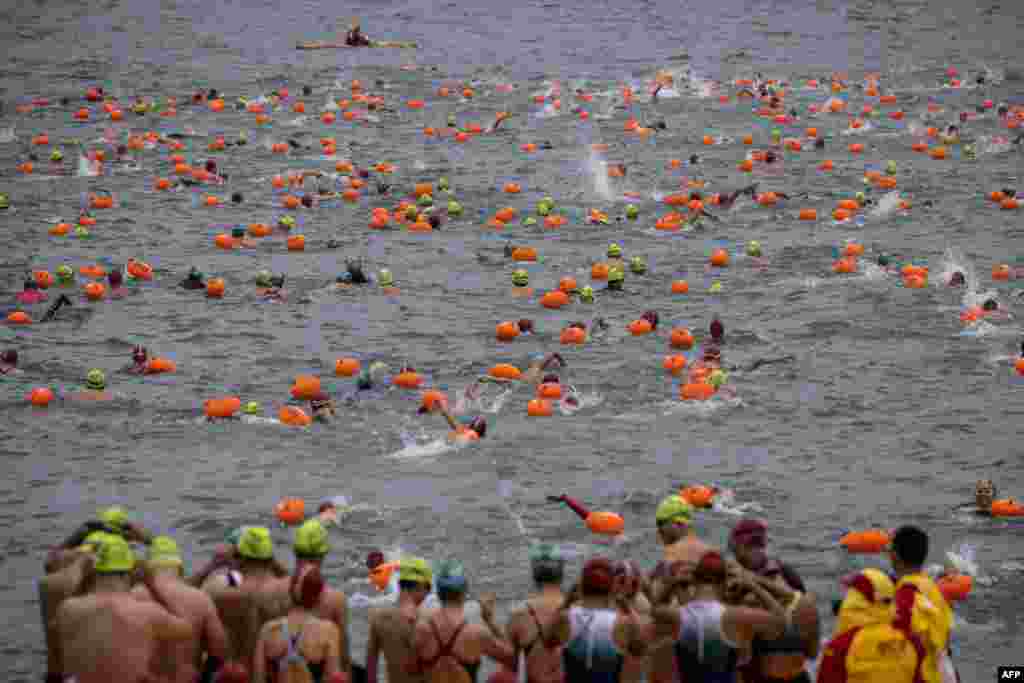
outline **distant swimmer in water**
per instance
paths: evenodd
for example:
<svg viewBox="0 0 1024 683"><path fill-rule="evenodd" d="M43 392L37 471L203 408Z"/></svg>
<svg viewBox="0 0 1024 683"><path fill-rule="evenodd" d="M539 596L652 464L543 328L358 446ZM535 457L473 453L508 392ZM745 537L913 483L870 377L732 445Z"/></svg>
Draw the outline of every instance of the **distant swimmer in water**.
<svg viewBox="0 0 1024 683"><path fill-rule="evenodd" d="M193 266L184 280L180 284L181 287L187 290L197 290L206 288L206 284L202 273L198 269Z"/></svg>
<svg viewBox="0 0 1024 683"><path fill-rule="evenodd" d="M319 392L310 399L310 407L312 415L312 419L317 422L326 424L332 422L336 414L333 400L326 393Z"/></svg>
<svg viewBox="0 0 1024 683"><path fill-rule="evenodd" d="M519 381L528 384L536 385L540 383L546 371L547 371L557 363L559 368L564 368L566 364L560 353L553 352L541 357L536 357L531 363L528 369L524 372L519 380L493 377L489 375L481 376L477 382L486 382L506 384Z"/></svg>
<svg viewBox="0 0 1024 683"><path fill-rule="evenodd" d="M345 44L350 47L370 47L374 44L366 35L362 33L359 19L354 17L350 23L350 27L345 37Z"/></svg>
<svg viewBox="0 0 1024 683"><path fill-rule="evenodd" d="M56 316L59 310L64 306L72 306L72 302L65 294L61 294L44 314L40 322L48 322L53 320Z"/></svg>
<svg viewBox="0 0 1024 683"><path fill-rule="evenodd" d="M755 183L747 187L730 192L719 194L719 200L717 205L721 208L726 209L731 208L739 197L745 194L753 198L759 185Z"/></svg>
<svg viewBox="0 0 1024 683"><path fill-rule="evenodd" d="M436 404L436 410L442 414L448 423L452 431L448 435L449 440L461 443L466 443L472 441L476 441L485 437L487 430L487 422L485 417L481 415L476 416L464 424L456 420L448 409L447 406L440 402Z"/></svg>
<svg viewBox="0 0 1024 683"><path fill-rule="evenodd" d="M67 395L67 399L82 401L109 401L115 399L114 395L106 390L106 377L104 372L98 369L92 369L86 374L85 390L71 393Z"/></svg>
<svg viewBox="0 0 1024 683"><path fill-rule="evenodd" d="M285 275L272 275L268 270L263 270L257 273L255 281L257 286L256 293L261 300L271 302L282 302L286 300L286 293L284 289Z"/></svg>
<svg viewBox="0 0 1024 683"><path fill-rule="evenodd" d="M948 285L952 287L966 286L966 281L964 273L960 271L956 271L950 276L949 280Z"/></svg>
<svg viewBox="0 0 1024 683"><path fill-rule="evenodd" d="M138 344L133 350L132 357L132 364L126 367L123 371L130 374L137 374L141 375L147 373L148 363L148 352L146 348Z"/></svg>
<svg viewBox="0 0 1024 683"><path fill-rule="evenodd" d="M0 352L0 376L7 376L20 373L21 371L17 368L18 360L18 351L11 349Z"/></svg>
<svg viewBox="0 0 1024 683"><path fill-rule="evenodd" d="M967 503L956 506L955 511L968 511L981 516L992 516L992 506L997 496L997 488L991 480L984 479L977 481L975 489L974 499L973 503Z"/></svg>

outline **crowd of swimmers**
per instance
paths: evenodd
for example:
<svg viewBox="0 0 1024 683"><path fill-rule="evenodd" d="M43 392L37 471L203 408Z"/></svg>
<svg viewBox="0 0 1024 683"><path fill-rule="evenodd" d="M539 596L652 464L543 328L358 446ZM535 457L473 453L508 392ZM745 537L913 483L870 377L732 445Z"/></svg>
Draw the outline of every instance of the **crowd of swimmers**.
<svg viewBox="0 0 1024 683"><path fill-rule="evenodd" d="M117 507L102 510L49 552L39 590L48 652L46 683L316 682L379 681L382 669L391 683L474 683L484 657L497 663L491 682L566 683L808 683L816 678L819 683L940 683L952 668L949 642L953 611L924 568L929 552L929 535L913 525L896 529L886 552L890 566L866 569L838 578L844 597L828 605L811 593L795 568L769 553L768 524L759 518L743 518L734 525L725 550L700 539L699 511L675 493L658 504L651 536L661 547L662 559L647 573L629 558L587 557L579 576L566 576L566 556L557 544L537 543L529 551L529 569L536 590L511 612L504 626L496 621L494 593L471 592L467 567L457 558L397 558L398 590L392 605L370 609L365 666L354 664L350 647L348 597L325 578L322 564L331 550L332 503L295 527L290 568L276 550L269 529L250 525L233 530L205 564L188 573L174 538L153 535ZM830 607L837 621L830 636L822 632L820 612ZM480 623L469 622L465 608L471 595L479 604ZM366 560L371 573L386 561L376 550ZM439 600L433 608L424 604L431 593Z"/></svg>

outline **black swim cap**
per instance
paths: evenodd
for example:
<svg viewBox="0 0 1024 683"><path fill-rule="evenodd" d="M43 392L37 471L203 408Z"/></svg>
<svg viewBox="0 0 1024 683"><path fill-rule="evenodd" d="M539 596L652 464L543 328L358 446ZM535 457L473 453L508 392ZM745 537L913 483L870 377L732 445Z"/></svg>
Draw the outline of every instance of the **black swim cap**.
<svg viewBox="0 0 1024 683"><path fill-rule="evenodd" d="M311 196L307 195L303 195L301 199L301 204L307 208L312 208L313 204L313 200Z"/></svg>
<svg viewBox="0 0 1024 683"><path fill-rule="evenodd" d="M33 290L38 289L38 284L35 280L31 279L26 279L24 283L24 290Z"/></svg>
<svg viewBox="0 0 1024 683"><path fill-rule="evenodd" d="M304 96L308 96L312 95L312 88L307 85L302 87L302 93Z"/></svg>
<svg viewBox="0 0 1024 683"><path fill-rule="evenodd" d="M984 302L982 306L983 310L990 311L998 309L998 302L994 299L989 299Z"/></svg>
<svg viewBox="0 0 1024 683"><path fill-rule="evenodd" d="M234 192L231 196L231 201L237 204L243 202L243 196L241 192Z"/></svg>

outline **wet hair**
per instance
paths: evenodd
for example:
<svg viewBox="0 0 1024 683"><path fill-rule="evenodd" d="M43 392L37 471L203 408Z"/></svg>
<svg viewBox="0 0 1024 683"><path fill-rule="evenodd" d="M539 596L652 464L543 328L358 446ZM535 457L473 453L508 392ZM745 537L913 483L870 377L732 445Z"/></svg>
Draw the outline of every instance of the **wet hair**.
<svg viewBox="0 0 1024 683"><path fill-rule="evenodd" d="M138 345L133 349L132 356L133 360L141 358L143 360L148 359L148 353L145 347Z"/></svg>
<svg viewBox="0 0 1024 683"><path fill-rule="evenodd" d="M815 148L818 149L824 149L825 145L825 139L821 137L820 137L815 140Z"/></svg>
<svg viewBox="0 0 1024 683"><path fill-rule="evenodd" d="M369 177L369 171L366 169L359 169L357 174L361 179L365 179Z"/></svg>
<svg viewBox="0 0 1024 683"><path fill-rule="evenodd" d="M546 374L543 378L542 383L560 384L560 381L558 375L554 374Z"/></svg>
<svg viewBox="0 0 1024 683"><path fill-rule="evenodd" d="M18 352L13 349L3 351L0 355L0 362L2 362L11 365L16 365L18 361Z"/></svg>
<svg viewBox="0 0 1024 683"><path fill-rule="evenodd" d="M702 200L702 193L698 191L692 191L689 196L690 201L691 200L698 200L698 201Z"/></svg>
<svg viewBox="0 0 1024 683"><path fill-rule="evenodd" d="M701 557L694 572L694 579L697 583L714 584L720 584L724 582L726 578L726 568L725 563L721 555L715 551L709 551Z"/></svg>
<svg viewBox="0 0 1024 683"><path fill-rule="evenodd" d="M532 577L536 585L539 586L546 584L560 584L564 577L564 561L555 559L543 559L532 562Z"/></svg>
<svg viewBox="0 0 1024 683"><path fill-rule="evenodd" d="M284 286L285 279L285 275L281 274L283 275L272 276L270 280L271 286L276 288L280 288Z"/></svg>
<svg viewBox="0 0 1024 683"><path fill-rule="evenodd" d="M955 125L950 125L947 129L947 134L959 133L959 127Z"/></svg>
<svg viewBox="0 0 1024 683"><path fill-rule="evenodd" d="M709 329L712 339L719 340L724 337L724 326L718 318L715 318L710 324Z"/></svg>
<svg viewBox="0 0 1024 683"><path fill-rule="evenodd" d="M303 573L297 572L292 577L290 593L295 604L306 609L313 609L318 603L325 587L325 583L319 569L314 566ZM294 595L298 586L298 596Z"/></svg>
<svg viewBox="0 0 1024 683"><path fill-rule="evenodd" d="M517 324L521 332L533 332L534 328L533 321L528 319L520 319Z"/></svg>
<svg viewBox="0 0 1024 683"><path fill-rule="evenodd" d="M662 120L663 121L658 121L652 124L652 128L659 130L666 130L667 126L666 122Z"/></svg>
<svg viewBox="0 0 1024 683"><path fill-rule="evenodd" d="M211 88L208 92L207 97L210 99L215 99L217 98L219 94L217 90L213 88Z"/></svg>
<svg viewBox="0 0 1024 683"><path fill-rule="evenodd" d="M476 416L471 422L468 428L477 433L480 438L485 437L487 429L487 422L485 417L481 416Z"/></svg>
<svg viewBox="0 0 1024 683"><path fill-rule="evenodd" d="M964 274L960 271L955 271L952 275L950 279L950 285L959 285L965 283L965 278Z"/></svg>
<svg viewBox="0 0 1024 683"><path fill-rule="evenodd" d="M659 319L658 313L652 310L648 310L643 313L640 318L648 321L651 325L652 329L656 329L658 325Z"/></svg>
<svg viewBox="0 0 1024 683"><path fill-rule="evenodd" d="M390 188L389 184L381 182L377 182L377 191L379 195L383 195L389 192Z"/></svg>
<svg viewBox="0 0 1024 683"><path fill-rule="evenodd" d="M975 80L976 84L985 84L987 78L983 75L979 75Z"/></svg>
<svg viewBox="0 0 1024 683"><path fill-rule="evenodd" d="M578 328L586 332L586 325L582 322L577 321L571 323L566 327L571 328Z"/></svg>
<svg viewBox="0 0 1024 683"><path fill-rule="evenodd" d="M120 286L123 282L123 275L120 269L113 269L108 275L108 280L112 287L116 287Z"/></svg>
<svg viewBox="0 0 1024 683"><path fill-rule="evenodd" d="M772 151L768 151L765 155L765 160L764 158L765 163L774 163L777 159L777 155Z"/></svg>
<svg viewBox="0 0 1024 683"><path fill-rule="evenodd" d="M117 146L116 151L117 155L121 156L128 153L128 148L126 145L122 144Z"/></svg>
<svg viewBox="0 0 1024 683"><path fill-rule="evenodd" d="M234 192L231 196L231 202L238 204L243 202L244 198L242 192Z"/></svg>
<svg viewBox="0 0 1024 683"><path fill-rule="evenodd" d="M307 208L312 208L313 204L313 198L309 195L303 195L301 199L301 204Z"/></svg>
<svg viewBox="0 0 1024 683"><path fill-rule="evenodd" d="M440 215L432 214L427 219L432 228L436 229L440 227L441 223Z"/></svg>
<svg viewBox="0 0 1024 683"><path fill-rule="evenodd" d="M355 261L348 261L346 264L346 270L351 276L351 282L358 284L366 284L368 281L362 269L362 265Z"/></svg>
<svg viewBox="0 0 1024 683"><path fill-rule="evenodd" d="M210 159L206 161L205 166L206 171L213 173L217 173L217 165L215 160Z"/></svg>
<svg viewBox="0 0 1024 683"><path fill-rule="evenodd" d="M1000 105L997 110L998 115L1000 116L1004 116L1008 114L1009 110L1008 106L1004 105Z"/></svg>
<svg viewBox="0 0 1024 683"><path fill-rule="evenodd" d="M903 563L913 568L923 567L927 558L929 547L928 535L920 528L910 525L898 528L892 538L892 549L897 558Z"/></svg>
<svg viewBox="0 0 1024 683"><path fill-rule="evenodd" d="M370 552L367 556L366 564L369 571L374 569L385 561L384 554L378 550Z"/></svg>
<svg viewBox="0 0 1024 683"><path fill-rule="evenodd" d="M966 111L959 113L959 120L962 122L966 122L968 119L968 113Z"/></svg>
<svg viewBox="0 0 1024 683"><path fill-rule="evenodd" d="M429 586L417 581L409 580L399 580L399 588L403 591L409 591L422 589L429 590Z"/></svg>
<svg viewBox="0 0 1024 683"><path fill-rule="evenodd" d="M583 595L599 597L608 595L611 591L613 572L613 567L611 561L605 558L599 557L589 560L584 566L580 583Z"/></svg>

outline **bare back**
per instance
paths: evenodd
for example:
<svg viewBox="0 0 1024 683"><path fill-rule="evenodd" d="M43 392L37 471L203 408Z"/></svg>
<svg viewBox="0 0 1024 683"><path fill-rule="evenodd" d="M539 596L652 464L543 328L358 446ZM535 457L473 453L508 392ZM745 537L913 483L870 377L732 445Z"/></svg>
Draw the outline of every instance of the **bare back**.
<svg viewBox="0 0 1024 683"><path fill-rule="evenodd" d="M508 632L517 655L521 652L525 656L526 676L527 683L561 683L564 679L564 671L562 653L563 646L549 647L544 643L551 634L558 616L559 603L538 600L530 600L525 608L516 611L510 618Z"/></svg>
<svg viewBox="0 0 1024 683"><path fill-rule="evenodd" d="M338 645L341 656L342 671L348 671L350 667L350 648L348 640L348 605L347 598L343 592L329 587L325 587L323 594L313 612L319 618L333 623L337 627L339 641Z"/></svg>
<svg viewBox="0 0 1024 683"><path fill-rule="evenodd" d="M415 633L416 618L395 607L372 610L369 621L371 634L369 638L374 639L385 659L387 670L387 679L389 683L422 683L425 679L424 675L409 672L406 665L410 658L414 656L413 642Z"/></svg>
<svg viewBox="0 0 1024 683"><path fill-rule="evenodd" d="M279 579L269 576L246 577L238 588L204 584L208 589L228 636L230 659L251 663L261 630L266 623L285 616L291 607L291 601L288 591L289 584L288 579Z"/></svg>
<svg viewBox="0 0 1024 683"><path fill-rule="evenodd" d="M441 609L438 613L418 623L416 636L417 656L424 668L426 679L432 683L474 683L476 673L481 662L484 634L480 626L464 623L464 617L459 617L458 622L443 614ZM450 642L450 647L447 651L443 650Z"/></svg>
<svg viewBox="0 0 1024 683"><path fill-rule="evenodd" d="M63 648L63 674L76 676L78 683L141 683L154 680L149 671L150 662L161 640L181 640L192 636L192 628L156 604L139 600L128 593L92 595L67 599L58 610L57 627Z"/></svg>
<svg viewBox="0 0 1024 683"><path fill-rule="evenodd" d="M227 636L212 599L205 593L174 579L160 579L162 591L183 617L192 625L195 635L191 640L175 643L161 643L154 658L152 672L162 678L179 683L193 683L198 679L204 651L223 660L227 654ZM132 593L141 599L150 601L154 598L146 585L135 586Z"/></svg>

